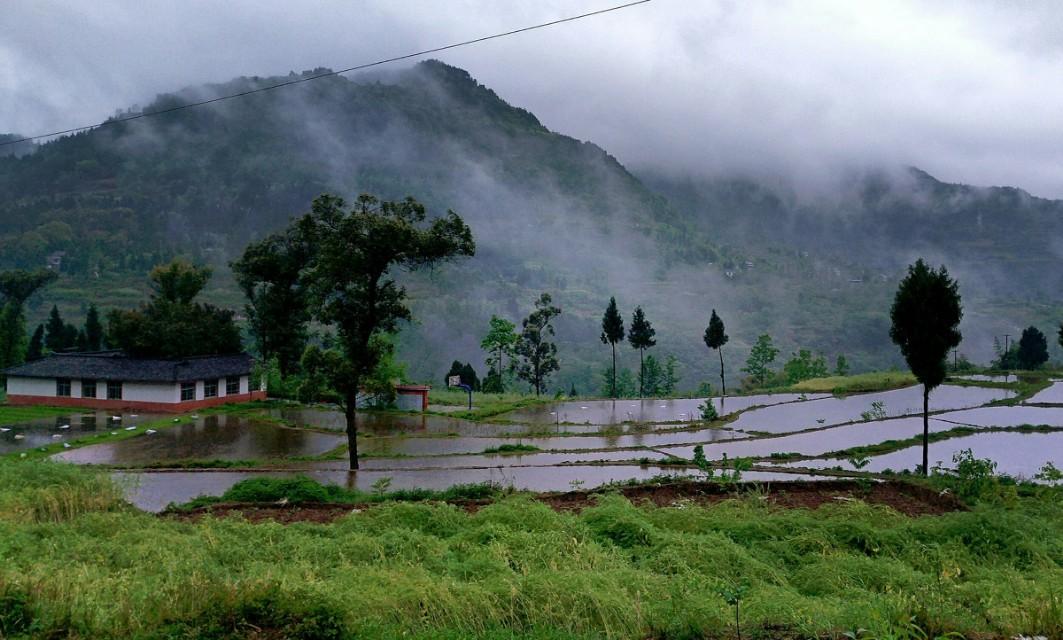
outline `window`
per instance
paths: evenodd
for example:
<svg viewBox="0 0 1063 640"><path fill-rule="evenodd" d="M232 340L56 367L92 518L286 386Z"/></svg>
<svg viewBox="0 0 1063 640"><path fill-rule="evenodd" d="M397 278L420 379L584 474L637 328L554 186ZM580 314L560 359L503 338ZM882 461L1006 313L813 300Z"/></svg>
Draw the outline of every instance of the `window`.
<svg viewBox="0 0 1063 640"><path fill-rule="evenodd" d="M122 399L123 393L123 383L120 381L107 381L107 399L116 400Z"/></svg>
<svg viewBox="0 0 1063 640"><path fill-rule="evenodd" d="M226 378L226 395L238 395L240 392L240 377L236 376L235 378L231 376Z"/></svg>
<svg viewBox="0 0 1063 640"><path fill-rule="evenodd" d="M81 396L84 398L97 398L96 381L94 380L82 380L82 391Z"/></svg>
<svg viewBox="0 0 1063 640"><path fill-rule="evenodd" d="M212 380L208 380L204 381L204 397L207 398L217 397L218 391L219 381L216 379Z"/></svg>
<svg viewBox="0 0 1063 640"><path fill-rule="evenodd" d="M195 396L196 386L194 382L185 382L181 384L180 398L181 402L194 400Z"/></svg>
<svg viewBox="0 0 1063 640"><path fill-rule="evenodd" d="M67 378L56 378L56 396L61 397L67 397L71 396L71 380Z"/></svg>

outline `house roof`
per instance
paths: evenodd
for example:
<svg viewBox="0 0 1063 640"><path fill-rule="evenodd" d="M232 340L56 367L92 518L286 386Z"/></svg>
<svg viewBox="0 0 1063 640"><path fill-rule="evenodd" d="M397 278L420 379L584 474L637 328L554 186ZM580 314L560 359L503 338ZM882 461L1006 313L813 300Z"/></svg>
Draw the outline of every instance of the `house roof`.
<svg viewBox="0 0 1063 640"><path fill-rule="evenodd" d="M247 354L200 356L176 359L133 358L119 351L103 351L82 353L55 353L38 360L4 369L3 374L9 377L94 379L139 382L165 382L172 383L250 374L253 359Z"/></svg>

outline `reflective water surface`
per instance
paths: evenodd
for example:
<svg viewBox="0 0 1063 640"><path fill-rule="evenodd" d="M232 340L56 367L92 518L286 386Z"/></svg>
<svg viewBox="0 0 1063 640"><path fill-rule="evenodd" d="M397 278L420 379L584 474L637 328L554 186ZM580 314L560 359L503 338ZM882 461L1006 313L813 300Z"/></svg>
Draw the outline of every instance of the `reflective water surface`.
<svg viewBox="0 0 1063 640"><path fill-rule="evenodd" d="M156 415L96 411L78 412L14 423L0 423L0 454L35 448L59 442L65 442L96 435L103 437L131 426L138 426L160 417Z"/></svg>

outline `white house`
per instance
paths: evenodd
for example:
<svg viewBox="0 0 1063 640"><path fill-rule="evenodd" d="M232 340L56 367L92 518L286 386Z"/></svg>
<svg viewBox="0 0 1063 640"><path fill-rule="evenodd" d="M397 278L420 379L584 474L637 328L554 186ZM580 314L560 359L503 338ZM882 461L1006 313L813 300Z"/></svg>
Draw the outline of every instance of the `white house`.
<svg viewBox="0 0 1063 640"><path fill-rule="evenodd" d="M220 404L265 399L266 391L250 388L251 356L244 354L204 356L175 359L150 359L129 357L118 350L86 353L59 353L3 370L7 380L7 402L16 405L43 405L114 409L138 409L148 412L181 412Z"/></svg>

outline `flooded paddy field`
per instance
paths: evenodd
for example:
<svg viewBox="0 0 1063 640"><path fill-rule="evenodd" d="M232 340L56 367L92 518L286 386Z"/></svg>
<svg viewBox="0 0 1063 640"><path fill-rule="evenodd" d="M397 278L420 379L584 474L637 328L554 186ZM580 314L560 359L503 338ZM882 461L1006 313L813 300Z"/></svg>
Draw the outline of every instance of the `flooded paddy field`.
<svg viewBox="0 0 1063 640"><path fill-rule="evenodd" d="M0 423L0 455L78 439L99 434L103 435L133 427L138 427L161 417L157 415L95 411L74 411L57 415L10 423Z"/></svg>
<svg viewBox="0 0 1063 640"><path fill-rule="evenodd" d="M1059 404L1063 405L1063 381L1054 380L1052 385L1036 394L1025 402L1029 404Z"/></svg>
<svg viewBox="0 0 1063 640"><path fill-rule="evenodd" d="M54 456L61 461L116 466L119 478L136 481L129 485L133 502L154 510L204 494L218 495L239 480L256 475L308 474L315 478L368 490L380 478L391 478L391 487L441 489L456 484L488 482L538 491L564 490L619 481L645 479L676 470L658 464L673 457L692 459L695 445L702 445L708 460L748 457L766 459L775 454L795 454L819 459L813 464L833 468L838 462L821 460L830 452L921 435L921 387L912 388L847 396L776 394L726 399L723 410L732 415L730 423L707 427L698 420L688 425L682 417L695 409L702 400L586 401L555 403L513 412L494 422L477 422L445 416L381 412L359 412L361 470L349 475L341 446L346 443L342 414L335 410L299 407L274 408L268 414L215 414L163 425L154 433L62 451ZM1011 390L945 385L931 395L931 431L940 432L966 426L977 428L1046 425L1063 427L1063 406L980 406L1015 395ZM247 469L148 470L137 467L183 463L190 460L247 462ZM40 420L35 426L47 445L65 418ZM586 424L557 424L557 413L586 410ZM96 424L77 413L87 427L70 438L104 428L109 416L95 416ZM642 418L675 422L631 423L625 412L639 404ZM875 401L887 417L860 421ZM492 450L516 445L538 449L500 453ZM892 458L875 459L874 468L896 465ZM991 440L986 442L1022 443L1024 452L1032 440ZM1045 447L1060 446L1057 437L1041 439ZM125 415L113 429L123 428L134 418ZM794 469L779 467L783 479ZM1009 452L1008 469L1015 465Z"/></svg>
<svg viewBox="0 0 1063 640"><path fill-rule="evenodd" d="M1058 467L1063 466L1063 431L1045 433L993 432L982 433L931 443L929 449L930 466L953 467L952 456L969 448L975 458L988 458L997 463L997 472L1025 479L1032 479L1045 464L1051 462ZM914 446L885 454L872 457L863 470L872 472L913 470L922 463L922 446ZM826 469L840 467L844 470L851 470L852 466L847 460L835 459L815 459L782 464L778 466L791 468Z"/></svg>

